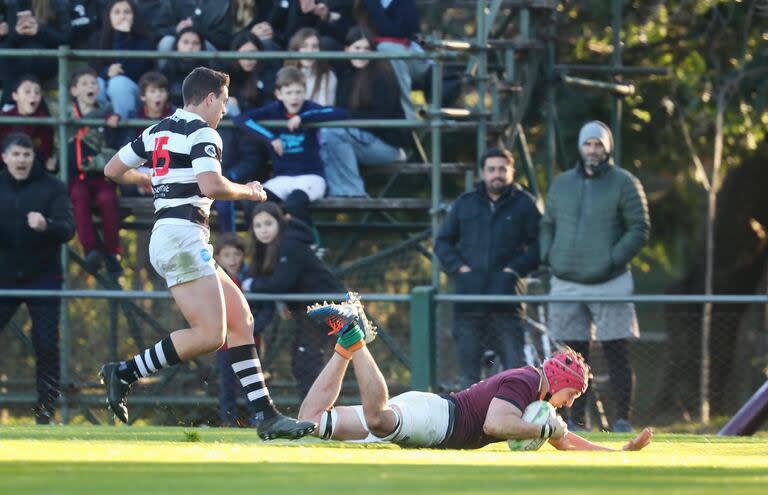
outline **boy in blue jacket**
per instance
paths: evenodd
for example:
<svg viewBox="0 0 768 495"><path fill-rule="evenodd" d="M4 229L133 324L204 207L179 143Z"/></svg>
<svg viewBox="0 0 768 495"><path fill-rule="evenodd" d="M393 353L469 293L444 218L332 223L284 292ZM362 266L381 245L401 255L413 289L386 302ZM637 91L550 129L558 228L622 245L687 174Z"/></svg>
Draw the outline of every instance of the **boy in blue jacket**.
<svg viewBox="0 0 768 495"><path fill-rule="evenodd" d="M278 101L256 109L244 112L235 119L235 123L249 135L270 145L274 172L274 177L264 183L264 188L270 198L284 200L295 190L303 190L312 201L324 197L326 189L324 166L319 152L318 129L305 129L300 127L302 123L336 120L348 118L346 110L332 107L325 107L306 99L305 76L298 67L284 67L277 74L275 95ZM286 126L271 131L256 122L269 119L288 121Z"/></svg>

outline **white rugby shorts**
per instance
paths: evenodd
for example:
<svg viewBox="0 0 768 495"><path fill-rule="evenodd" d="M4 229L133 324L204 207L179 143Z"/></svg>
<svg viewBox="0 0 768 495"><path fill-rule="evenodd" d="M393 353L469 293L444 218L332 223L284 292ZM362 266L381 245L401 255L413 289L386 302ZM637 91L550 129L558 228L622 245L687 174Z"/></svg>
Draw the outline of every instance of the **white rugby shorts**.
<svg viewBox="0 0 768 495"><path fill-rule="evenodd" d="M415 447L419 448L432 447L439 445L444 441L449 428L450 416L449 410L450 406L449 401L433 393L410 391L391 398L388 404L398 410L401 422L400 428L381 440L388 441L406 447Z"/></svg>
<svg viewBox="0 0 768 495"><path fill-rule="evenodd" d="M207 276L216 274L216 266L213 256L214 251L209 241L210 235L209 230L191 223L187 225L165 224L156 225L152 232L149 247L150 262L159 275L165 278L169 288Z"/></svg>

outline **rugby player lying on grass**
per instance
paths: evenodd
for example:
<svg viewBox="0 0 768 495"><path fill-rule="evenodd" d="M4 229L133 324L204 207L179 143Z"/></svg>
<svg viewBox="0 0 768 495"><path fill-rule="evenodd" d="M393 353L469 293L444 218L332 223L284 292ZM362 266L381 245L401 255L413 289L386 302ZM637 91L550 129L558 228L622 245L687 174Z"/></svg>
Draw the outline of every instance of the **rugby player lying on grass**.
<svg viewBox="0 0 768 495"><path fill-rule="evenodd" d="M338 337L335 352L311 388L300 408L299 419L316 422L319 426L313 434L323 439L370 442L387 441L404 447L476 449L491 443L514 439L546 438L558 450L612 451L616 450L595 444L567 430L565 422L557 415L542 426L523 421L522 416L528 404L538 400L546 400L555 408L568 406L587 389L589 368L580 355L569 348L556 353L539 368L529 366L504 371L457 393L446 396L414 391L389 398L385 380L366 345L375 338L375 330L365 316L361 303L354 295L346 302L338 304L316 305L308 309L309 317ZM354 363L354 371L363 405L333 407L340 393L342 381L350 361ZM625 444L621 450L639 450L651 443L652 429L646 428L636 437Z"/></svg>

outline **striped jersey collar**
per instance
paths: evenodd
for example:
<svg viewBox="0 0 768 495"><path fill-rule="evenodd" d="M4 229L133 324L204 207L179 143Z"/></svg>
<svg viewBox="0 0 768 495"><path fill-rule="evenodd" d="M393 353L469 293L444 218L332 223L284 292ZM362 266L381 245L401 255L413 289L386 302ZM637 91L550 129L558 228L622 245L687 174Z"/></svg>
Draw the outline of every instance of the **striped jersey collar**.
<svg viewBox="0 0 768 495"><path fill-rule="evenodd" d="M198 120L205 122L205 120L199 115L195 113L187 111L181 108L178 108L173 115L187 121Z"/></svg>

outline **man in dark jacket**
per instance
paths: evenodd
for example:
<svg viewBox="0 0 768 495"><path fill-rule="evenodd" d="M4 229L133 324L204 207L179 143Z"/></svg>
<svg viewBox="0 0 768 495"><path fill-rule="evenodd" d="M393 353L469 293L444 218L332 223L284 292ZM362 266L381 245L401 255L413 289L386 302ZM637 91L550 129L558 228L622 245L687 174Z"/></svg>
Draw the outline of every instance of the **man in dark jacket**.
<svg viewBox="0 0 768 495"><path fill-rule="evenodd" d="M27 289L60 290L62 285L62 273L59 254L61 246L74 236L74 221L72 207L66 187L63 183L46 173L41 161L35 162L32 140L23 133L11 133L2 142L2 158L5 165L0 173L0 210L4 213L0 218L0 289ZM0 331L5 328L21 303L26 303L32 320L31 336L37 363L37 386L38 402L35 412L38 424L46 424L52 421L59 390L59 367L58 328L61 298L0 298Z"/></svg>
<svg viewBox="0 0 768 495"><path fill-rule="evenodd" d="M540 247L542 263L549 266L552 273L551 294L564 297L595 296L627 296L633 294L633 280L628 264L648 240L650 225L646 198L641 184L632 174L614 165L610 157L613 145L611 130L603 122L593 121L585 124L579 134L580 159L574 168L559 175L553 182L549 191L541 227ZM633 382L633 375L628 356L628 339L639 337L639 332L634 307L631 303L550 303L548 321L553 336L565 342L589 360L589 345L593 335L592 326L596 327L595 336L602 344L609 368L616 409L613 431L624 432L633 430L629 421ZM589 428L585 417L585 398L575 401L571 414L571 427Z"/></svg>
<svg viewBox="0 0 768 495"><path fill-rule="evenodd" d="M474 191L463 194L455 201L435 241L435 251L447 273L455 275L456 292L462 294L501 294L512 295L525 293L524 277L539 264L538 243L539 223L541 215L532 196L513 182L514 160L508 152L498 149L491 149L484 155L482 173L483 183ZM521 318L524 312L524 305L472 304L463 303L455 306L453 332L460 368L460 385L465 388L480 380L481 360L484 346L496 350L505 369L524 366L524 336Z"/></svg>

